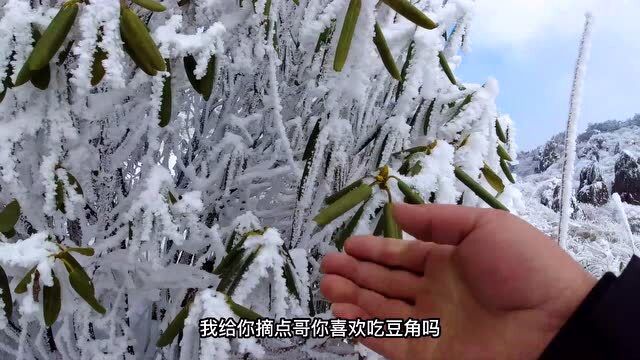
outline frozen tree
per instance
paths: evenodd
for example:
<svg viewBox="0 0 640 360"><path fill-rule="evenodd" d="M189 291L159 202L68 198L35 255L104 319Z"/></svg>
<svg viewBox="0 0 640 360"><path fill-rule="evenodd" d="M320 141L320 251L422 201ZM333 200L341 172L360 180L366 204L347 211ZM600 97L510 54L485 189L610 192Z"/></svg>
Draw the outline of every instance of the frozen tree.
<svg viewBox="0 0 640 360"><path fill-rule="evenodd" d="M474 2L467 0L385 0L380 3L357 0L163 0L83 0L55 1L0 0L0 251L0 286L4 311L0 313L0 356L21 359L126 359L257 358L356 358L354 348L344 342L327 339L202 338L198 334L199 318L256 320L260 317L329 317L328 307L318 291L320 257L328 251L339 249L350 234L374 233L402 239L403 234L391 217L390 201L448 203L516 210L520 201L509 166L516 156L511 118L496 111L497 82L490 78L482 85L464 83L454 75L462 49L467 49Z"/></svg>
<svg viewBox="0 0 640 360"><path fill-rule="evenodd" d="M562 176L560 206L560 217L558 233L559 244L563 249L567 250L568 246L568 231L571 209L571 201L574 195L573 184L576 148L577 124L580 116L582 96L582 91L591 49L592 15L588 12L585 17L584 31L581 40L578 58L576 63L574 79L570 99L570 103L569 116L567 122L567 129L565 133L565 147Z"/></svg>

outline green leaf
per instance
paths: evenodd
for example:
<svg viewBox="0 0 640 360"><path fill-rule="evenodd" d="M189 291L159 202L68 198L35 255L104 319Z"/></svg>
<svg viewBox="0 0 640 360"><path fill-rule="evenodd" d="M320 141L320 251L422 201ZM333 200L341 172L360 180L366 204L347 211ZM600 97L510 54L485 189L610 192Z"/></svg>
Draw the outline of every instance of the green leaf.
<svg viewBox="0 0 640 360"><path fill-rule="evenodd" d="M339 233L335 240L336 248L340 251L342 250L345 242L351 235L355 229L364 211L365 205L364 203L357 211L345 226L341 229Z"/></svg>
<svg viewBox="0 0 640 360"><path fill-rule="evenodd" d="M399 80L401 79L401 75L396 64L392 53L387 44L386 40L382 31L378 23L376 22L374 27L375 29L374 42L385 67L389 73L394 79Z"/></svg>
<svg viewBox="0 0 640 360"><path fill-rule="evenodd" d="M503 172L507 178L510 182L515 184L515 180L510 170L508 163L503 159L500 160L500 165Z"/></svg>
<svg viewBox="0 0 640 360"><path fill-rule="evenodd" d="M91 74L92 74L91 79L91 86L97 86L101 82L104 77L106 73L103 63L103 61L107 59L108 55L101 47L97 46L94 54L92 67Z"/></svg>
<svg viewBox="0 0 640 360"><path fill-rule="evenodd" d="M501 142L506 143L507 141L507 139L504 132L498 119L497 118L495 122L496 132L498 138Z"/></svg>
<svg viewBox="0 0 640 360"><path fill-rule="evenodd" d="M361 152L363 150L374 140L378 137L381 131L382 127L383 126L378 126L376 130L372 133L372 135L368 137L362 145L361 145L356 153L356 154Z"/></svg>
<svg viewBox="0 0 640 360"><path fill-rule="evenodd" d="M316 123L312 131L306 146L305 149L302 160L307 160L311 159L312 156L316 146L317 140L317 138L320 132L320 118Z"/></svg>
<svg viewBox="0 0 640 360"><path fill-rule="evenodd" d="M303 194L304 186L306 182L312 164L312 160L307 160L304 168L297 194L297 200L300 200Z"/></svg>
<svg viewBox="0 0 640 360"><path fill-rule="evenodd" d="M16 294L22 294L26 292L28 284L32 281L32 277L33 275L36 271L36 266L35 266L29 270L20 281L17 285L14 290Z"/></svg>
<svg viewBox="0 0 640 360"><path fill-rule="evenodd" d="M230 296L226 295L225 298L227 303L234 314L241 318L254 321L258 319L264 317L250 309L238 304L234 302Z"/></svg>
<svg viewBox="0 0 640 360"><path fill-rule="evenodd" d="M301 301L296 285L292 269L289 263L285 260L284 262L283 271L287 288L290 293L295 296L295 298L299 301Z"/></svg>
<svg viewBox="0 0 640 360"><path fill-rule="evenodd" d="M2 298L4 305L4 309L5 315L7 319L11 318L13 310L13 304L11 291L9 285L9 281L3 268L0 265L0 288L2 291Z"/></svg>
<svg viewBox="0 0 640 360"><path fill-rule="evenodd" d="M74 44L74 40L70 40L67 44L67 45L63 51L61 51L58 57L58 61L56 63L57 66L62 66L68 57Z"/></svg>
<svg viewBox="0 0 640 360"><path fill-rule="evenodd" d="M14 199L13 201L6 205L4 209L0 213L0 232L11 232L16 224L20 216L21 210L20 206L17 200Z"/></svg>
<svg viewBox="0 0 640 360"><path fill-rule="evenodd" d="M471 103L473 96L473 94L468 94L464 99L453 114L448 121L452 121L454 119L463 111L465 106Z"/></svg>
<svg viewBox="0 0 640 360"><path fill-rule="evenodd" d="M123 48L125 51L136 65L138 67L144 71L147 75L153 76L157 75L158 70L154 68L154 66L150 63L148 59L140 57L132 48L127 41L124 41L125 37L121 27L121 37L123 40Z"/></svg>
<svg viewBox="0 0 640 360"><path fill-rule="evenodd" d="M197 79L194 73L197 63L195 59L192 55L188 55L183 58L184 68L185 66L185 72L190 83L191 83L192 87L198 94L202 94L201 85L201 80Z"/></svg>
<svg viewBox="0 0 640 360"><path fill-rule="evenodd" d="M22 67L20 71L19 71L14 84L14 88L22 85L29 81L31 78L31 72L29 69L28 63L27 61Z"/></svg>
<svg viewBox="0 0 640 360"><path fill-rule="evenodd" d="M431 115L433 112L433 108L436 103L436 99L434 98L429 105L429 107L425 116L424 117L424 122L422 130L424 135L426 135L429 130L429 124L431 121Z"/></svg>
<svg viewBox="0 0 640 360"><path fill-rule="evenodd" d="M221 261L215 269L214 268L213 274L217 275L221 275L229 269L231 265L235 263L242 258L245 249L236 247L229 252Z"/></svg>
<svg viewBox="0 0 640 360"><path fill-rule="evenodd" d="M402 232L393 217L393 211L392 213L393 206L391 202L384 204L382 219L383 217L383 234L385 238L402 239Z"/></svg>
<svg viewBox="0 0 640 360"><path fill-rule="evenodd" d="M498 144L497 148L497 152L500 158L506 161L507 161L511 162L512 160L511 156L509 154L506 150L502 145Z"/></svg>
<svg viewBox="0 0 640 360"><path fill-rule="evenodd" d="M76 259L70 253L66 252L62 252L55 256L60 259L63 263L68 272L70 273L74 271L78 271L85 279L90 280L89 276L84 270L84 269Z"/></svg>
<svg viewBox="0 0 640 360"><path fill-rule="evenodd" d="M63 181L59 179L56 174L54 178L56 183L55 195L56 209L60 211L64 214L66 214L65 197L67 192L64 185ZM76 193L83 195L83 191L79 183L75 177L69 172L65 170L65 171L69 185ZM64 168L58 165L55 169Z"/></svg>
<svg viewBox="0 0 640 360"><path fill-rule="evenodd" d="M471 135L472 134L467 134L456 146L456 150L457 150L463 147L467 144L469 139Z"/></svg>
<svg viewBox="0 0 640 360"><path fill-rule="evenodd" d="M233 248L235 238L237 235L237 233L235 229L234 229L226 243L226 252L229 253Z"/></svg>
<svg viewBox="0 0 640 360"><path fill-rule="evenodd" d="M402 93L408 70L408 68L411 62L413 56L413 52L415 44L416 43L412 40L410 43L407 53L407 55L401 71L401 78L396 91L395 99L397 102L399 98L401 93Z"/></svg>
<svg viewBox="0 0 640 360"><path fill-rule="evenodd" d="M102 314L106 313L106 309L100 304L95 297L95 290L91 279L83 268L71 254L67 252L64 252L57 255L60 260L62 260L69 274L69 281L72 287L81 298L96 311Z"/></svg>
<svg viewBox="0 0 640 360"><path fill-rule="evenodd" d="M411 164L410 159L411 161L410 157L407 157L403 162L401 166L398 170L398 171L401 175L406 176L409 170L409 168Z"/></svg>
<svg viewBox="0 0 640 360"><path fill-rule="evenodd" d="M487 181L491 186L493 188L500 194L503 192L505 187L503 181L487 163L484 163L482 170L484 176Z"/></svg>
<svg viewBox="0 0 640 360"><path fill-rule="evenodd" d="M69 273L69 280L72 287L79 296L84 299L87 304L91 306L95 311L101 314L105 314L106 310L98 301L95 297L95 291L93 285L90 280L89 280L84 277L82 272L76 270Z"/></svg>
<svg viewBox="0 0 640 360"><path fill-rule="evenodd" d="M235 276L243 264L241 260L245 252L243 248L240 256L237 260L230 264L228 268L226 268L220 276L220 282L215 290L220 292L225 293L235 278Z"/></svg>
<svg viewBox="0 0 640 360"><path fill-rule="evenodd" d="M189 314L189 309L191 304L187 304L176 316L169 324L165 330L161 335L157 341L156 344L157 347L164 347L172 343L175 337L181 332L184 327L185 321Z"/></svg>
<svg viewBox="0 0 640 360"><path fill-rule="evenodd" d="M52 274L53 280L53 286L50 287L46 286L43 287L43 313L46 327L49 327L53 325L57 319L61 308L61 289L59 281L53 272Z"/></svg>
<svg viewBox="0 0 640 360"><path fill-rule="evenodd" d="M263 246L260 246L251 253L249 255L244 261L238 271L233 281L227 290L227 295L232 295L242 279L243 276L251 265L260 252Z"/></svg>
<svg viewBox="0 0 640 360"><path fill-rule="evenodd" d="M441 50L438 55L440 64L443 70L450 81L453 85L457 85L457 82L452 70L451 69L444 53Z"/></svg>
<svg viewBox="0 0 640 360"><path fill-rule="evenodd" d="M427 154L428 155L430 155L432 150L437 146L437 141L434 141L428 145L424 146L418 146L411 148L403 150L396 154L407 153L409 157L410 156L414 154L423 152Z"/></svg>
<svg viewBox="0 0 640 360"><path fill-rule="evenodd" d="M132 2L148 10L155 12L162 12L166 10L165 6L153 0L132 0Z"/></svg>
<svg viewBox="0 0 640 360"><path fill-rule="evenodd" d="M357 204L370 198L372 194L372 187L366 184L362 184L352 190L322 210L319 214L314 217L314 220L318 225L323 226L328 224L349 210L357 205Z"/></svg>
<svg viewBox="0 0 640 360"><path fill-rule="evenodd" d="M329 205L333 203L351 191L358 187L363 183L363 179L360 179L350 184L339 191L331 195L325 199L325 204Z"/></svg>
<svg viewBox="0 0 640 360"><path fill-rule="evenodd" d="M418 116L421 110L423 105L424 105L425 99L422 99L416 110L411 118L407 123L411 128L412 130L417 120Z"/></svg>
<svg viewBox="0 0 640 360"><path fill-rule="evenodd" d="M331 40L333 32L335 28L335 18L331 23L329 27L328 27L320 34L316 44L315 51L313 52L317 53L319 52L322 46L328 44Z"/></svg>
<svg viewBox="0 0 640 360"><path fill-rule="evenodd" d="M206 73L203 77L200 82L201 89L201 93L204 99L208 101L210 97L213 92L213 88L215 84L217 67L217 59L215 55L212 55L209 60Z"/></svg>
<svg viewBox="0 0 640 360"><path fill-rule="evenodd" d="M159 115L160 116L159 127L166 127L170 123L172 114L172 99L171 68L170 61L166 59L166 67L169 74L164 79L163 83L163 87L161 99L161 105Z"/></svg>
<svg viewBox="0 0 640 360"><path fill-rule="evenodd" d="M496 209L504 210L505 211L510 211L504 205L474 180L465 172L460 168L456 167L454 171L456 178L460 181L477 195L481 199L487 203L490 206Z"/></svg>
<svg viewBox="0 0 640 360"><path fill-rule="evenodd" d="M7 232L2 232L2 233L5 237L10 238L14 237L16 234L16 233L15 229L12 229Z"/></svg>
<svg viewBox="0 0 640 360"><path fill-rule="evenodd" d="M397 181L398 187L405 197L405 202L406 202L410 204L425 204L424 200L422 198L418 193L407 184L401 180L397 179Z"/></svg>
<svg viewBox="0 0 640 360"><path fill-rule="evenodd" d="M75 21L79 8L78 3L71 3L64 5L53 19L41 37L37 42L28 60L29 67L31 71L36 71L42 69L47 66L63 43Z"/></svg>
<svg viewBox="0 0 640 360"><path fill-rule="evenodd" d="M45 90L48 88L51 78L51 73L50 66L47 64L43 69L37 70L31 72L31 83L37 88L41 90Z"/></svg>
<svg viewBox="0 0 640 360"><path fill-rule="evenodd" d="M60 211L64 214L66 214L66 209L64 200L65 198L65 190L64 183L56 177L55 176L56 182L56 186L55 195L56 209Z"/></svg>
<svg viewBox="0 0 640 360"><path fill-rule="evenodd" d="M361 6L361 0L350 0L344 20L338 43L336 50L333 67L335 71L339 72L342 70L347 58L358 19Z"/></svg>
<svg viewBox="0 0 640 360"><path fill-rule="evenodd" d="M69 184L78 194L83 195L83 191L79 183L75 177L69 172L68 171L66 172L69 183Z"/></svg>
<svg viewBox="0 0 640 360"><path fill-rule="evenodd" d="M382 141L380 148L380 153L379 151L378 157L376 163L376 167L379 168L384 164L382 164L384 152L386 148L388 139L389 139L389 133L387 133Z"/></svg>
<svg viewBox="0 0 640 360"><path fill-rule="evenodd" d="M409 169L408 173L410 176L414 176L418 174L422 171L422 166L420 162L418 162L415 164Z"/></svg>
<svg viewBox="0 0 640 360"><path fill-rule="evenodd" d="M153 73L159 71L166 71L166 66L165 62L160 52L155 41L151 35L146 25L138 16L135 12L125 5L120 7L120 28L123 42L128 45L132 53L134 53L136 58L142 62L140 65L144 66L148 72Z"/></svg>
<svg viewBox="0 0 640 360"><path fill-rule="evenodd" d="M14 84L15 87L20 86L31 80L34 72L30 69L29 64L29 57L27 59L18 73L16 80ZM41 33L33 24L31 27L31 31L33 42L34 47L41 37ZM49 70L48 63L45 67L48 72ZM42 77L43 73L39 76ZM40 79L41 83L43 79ZM35 82L38 83L38 81Z"/></svg>
<svg viewBox="0 0 640 360"><path fill-rule="evenodd" d="M82 255L90 257L95 255L95 251L93 248L89 247L71 247L73 248L68 248L68 251L78 253Z"/></svg>
<svg viewBox="0 0 640 360"><path fill-rule="evenodd" d="M437 28L438 24L433 21L425 14L420 10L413 5L411 3L409 0L383 0L384 3L401 15L410 21L417 25L426 29L431 30Z"/></svg>
<svg viewBox="0 0 640 360"><path fill-rule="evenodd" d="M173 205L178 201L171 191L168 191L168 196L170 204Z"/></svg>

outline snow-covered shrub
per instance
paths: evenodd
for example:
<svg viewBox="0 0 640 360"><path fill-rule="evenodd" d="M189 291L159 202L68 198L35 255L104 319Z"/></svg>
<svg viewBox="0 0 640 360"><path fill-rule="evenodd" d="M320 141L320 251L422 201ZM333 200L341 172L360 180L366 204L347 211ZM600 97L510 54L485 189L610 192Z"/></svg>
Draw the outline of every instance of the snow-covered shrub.
<svg viewBox="0 0 640 360"><path fill-rule="evenodd" d="M326 339L200 339L197 333L198 318L327 317L327 305L318 292L319 259L351 234L378 233L402 237L389 215L389 201L452 203L516 210L520 200L509 168L515 152L511 119L496 112L497 82L490 78L484 85L464 84L455 75L462 48L467 47L474 3L468 0L420 0L412 5L406 0L363 1L359 0L178 0L153 1L85 0L55 1L0 0L0 210L0 285L4 310L0 315L2 358L139 359L241 358L245 353L257 357L320 358L355 357L351 345ZM353 183L356 192L327 197Z"/></svg>

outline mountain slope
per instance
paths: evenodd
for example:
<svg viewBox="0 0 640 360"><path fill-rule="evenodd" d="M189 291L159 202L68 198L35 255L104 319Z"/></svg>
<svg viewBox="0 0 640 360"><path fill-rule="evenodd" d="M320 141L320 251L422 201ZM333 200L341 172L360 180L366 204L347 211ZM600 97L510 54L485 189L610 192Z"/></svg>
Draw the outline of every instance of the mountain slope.
<svg viewBox="0 0 640 360"><path fill-rule="evenodd" d="M576 172L573 180L574 196L572 203L572 221L570 225L570 235L572 239L572 253L596 274L606 271L619 271L619 267L625 264L635 248L636 235L632 235L633 239L628 239L619 208L611 199L611 193L618 193L624 202L622 206L626 214L633 234L640 233L640 165L638 159L640 155L640 114L624 122L615 120L590 125L577 139ZM520 215L549 235L555 236L557 231L562 163L564 152L564 132L553 137L545 144L533 150L519 153L518 157L519 163L514 170L517 175L523 197L524 206Z"/></svg>

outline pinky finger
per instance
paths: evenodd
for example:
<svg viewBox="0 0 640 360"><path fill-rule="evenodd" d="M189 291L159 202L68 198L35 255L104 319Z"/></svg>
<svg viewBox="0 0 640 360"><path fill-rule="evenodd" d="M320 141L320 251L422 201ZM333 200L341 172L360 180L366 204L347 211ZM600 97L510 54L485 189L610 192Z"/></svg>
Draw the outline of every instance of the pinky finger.
<svg viewBox="0 0 640 360"><path fill-rule="evenodd" d="M370 319L372 316L365 312L363 309L356 305L347 303L335 303L331 305L331 310L335 317L343 319L353 320L358 319Z"/></svg>

